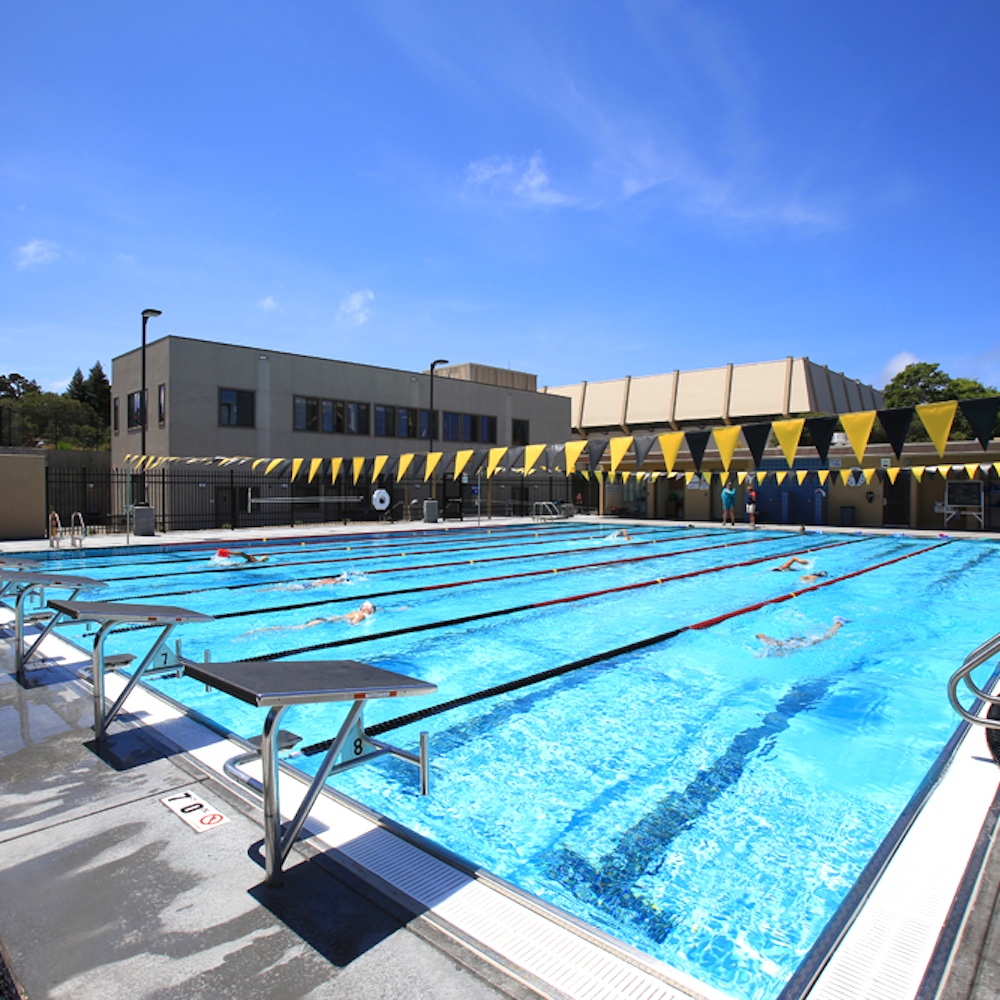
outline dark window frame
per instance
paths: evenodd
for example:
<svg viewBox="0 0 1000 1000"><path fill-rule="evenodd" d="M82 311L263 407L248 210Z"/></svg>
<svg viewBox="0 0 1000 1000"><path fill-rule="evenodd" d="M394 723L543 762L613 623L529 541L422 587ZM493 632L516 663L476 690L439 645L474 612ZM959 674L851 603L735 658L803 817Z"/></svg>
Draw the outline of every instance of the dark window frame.
<svg viewBox="0 0 1000 1000"><path fill-rule="evenodd" d="M255 391L226 387L218 387L218 426L255 428Z"/></svg>

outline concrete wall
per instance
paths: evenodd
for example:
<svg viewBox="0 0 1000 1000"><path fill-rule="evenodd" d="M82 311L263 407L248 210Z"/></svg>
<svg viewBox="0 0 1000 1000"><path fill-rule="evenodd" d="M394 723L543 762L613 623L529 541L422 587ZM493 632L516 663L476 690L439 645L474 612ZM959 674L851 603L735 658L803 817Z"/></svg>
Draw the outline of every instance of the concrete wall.
<svg viewBox="0 0 1000 1000"><path fill-rule="evenodd" d="M45 538L46 532L46 452L34 454L0 454L0 481L4 485L0 492L0 540L29 539Z"/></svg>

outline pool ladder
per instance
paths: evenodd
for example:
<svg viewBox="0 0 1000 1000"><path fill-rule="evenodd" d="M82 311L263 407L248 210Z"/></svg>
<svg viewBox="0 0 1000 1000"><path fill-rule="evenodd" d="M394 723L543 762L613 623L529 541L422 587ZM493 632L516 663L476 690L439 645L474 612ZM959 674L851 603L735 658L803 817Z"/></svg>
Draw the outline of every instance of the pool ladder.
<svg viewBox="0 0 1000 1000"><path fill-rule="evenodd" d="M958 714L967 721L986 729L987 744L995 761L1000 765L1000 697L992 696L977 686L970 675L978 667L1000 653L1000 633L982 644L967 655L961 666L951 677L948 683L948 693L950 702ZM987 713L983 716L967 709L959 702L958 687L963 683L980 703L972 707L977 711L981 709L981 703L988 706Z"/></svg>

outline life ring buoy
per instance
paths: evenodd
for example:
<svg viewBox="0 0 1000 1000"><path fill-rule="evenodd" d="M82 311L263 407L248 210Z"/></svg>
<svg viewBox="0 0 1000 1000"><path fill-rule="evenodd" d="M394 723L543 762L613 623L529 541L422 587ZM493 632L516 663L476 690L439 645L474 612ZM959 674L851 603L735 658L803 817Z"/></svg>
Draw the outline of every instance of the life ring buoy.
<svg viewBox="0 0 1000 1000"><path fill-rule="evenodd" d="M372 493L371 501L373 508L378 511L384 511L388 509L390 505L390 497L388 492L383 489L377 489Z"/></svg>

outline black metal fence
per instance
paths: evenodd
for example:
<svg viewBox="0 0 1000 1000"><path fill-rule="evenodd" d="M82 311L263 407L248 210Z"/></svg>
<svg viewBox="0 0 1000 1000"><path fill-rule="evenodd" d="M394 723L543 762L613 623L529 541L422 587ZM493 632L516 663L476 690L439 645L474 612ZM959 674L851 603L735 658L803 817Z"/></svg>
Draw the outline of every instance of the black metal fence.
<svg viewBox="0 0 1000 1000"><path fill-rule="evenodd" d="M414 478L380 477L374 484L364 479L355 485L345 473L334 482L319 483L282 479L243 469L210 468L190 470L170 466L138 474L126 470L49 468L47 472L47 510L55 512L66 527L79 512L90 532L125 532L127 509L144 500L154 507L156 531L273 527L356 521L423 519L425 500L436 499L440 518L457 519L531 515L534 503L541 501L570 502L576 488L566 476L538 474L529 477L507 474L437 478L433 483ZM390 495L387 510L376 510L371 498L375 489L383 489Z"/></svg>

